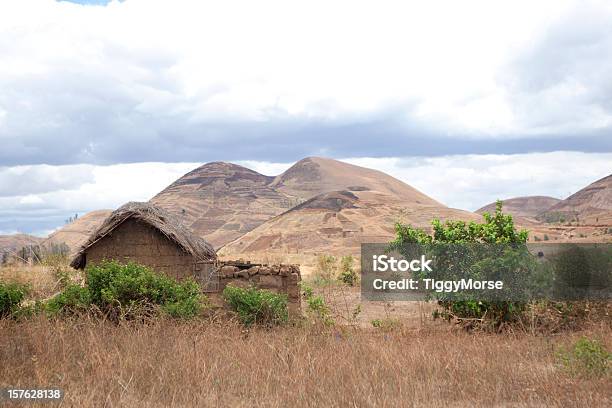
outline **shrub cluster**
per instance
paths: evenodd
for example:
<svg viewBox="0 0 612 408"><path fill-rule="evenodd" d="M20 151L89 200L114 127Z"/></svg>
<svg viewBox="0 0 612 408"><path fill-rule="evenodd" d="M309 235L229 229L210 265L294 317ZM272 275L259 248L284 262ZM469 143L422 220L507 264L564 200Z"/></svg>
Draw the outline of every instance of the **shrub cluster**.
<svg viewBox="0 0 612 408"><path fill-rule="evenodd" d="M176 317L193 317L200 311L200 289L197 283L191 280L180 282L164 275L158 274L144 266L133 263L123 265L114 261L108 261L101 264L92 266L87 269L87 283L91 298L91 302L104 311L125 311L140 305L158 305L169 314Z"/></svg>
<svg viewBox="0 0 612 408"><path fill-rule="evenodd" d="M62 314L66 315L77 314L90 309L93 304L103 312L113 317L132 318L160 310L173 317L188 318L196 316L200 311L204 299L196 282L190 280L182 282L178 282L171 278L157 273L146 267L134 263L122 264L115 261L107 261L97 265L92 265L86 269L86 286L68 285L63 291L48 302L45 309L52 315Z"/></svg>
<svg viewBox="0 0 612 408"><path fill-rule="evenodd" d="M0 318L10 317L19 311L21 303L28 293L30 289L25 285L14 283L4 283L0 282Z"/></svg>
<svg viewBox="0 0 612 408"><path fill-rule="evenodd" d="M237 314L241 322L247 326L258 324L269 326L283 324L288 322L287 296L262 289L257 289L253 287L243 288L227 285L223 291L223 296L229 305Z"/></svg>
<svg viewBox="0 0 612 408"><path fill-rule="evenodd" d="M341 258L340 273L338 279L342 282L350 286L354 286L358 282L359 278L357 273L354 268L354 259L352 255L348 255Z"/></svg>
<svg viewBox="0 0 612 408"><path fill-rule="evenodd" d="M317 262L317 267L312 279L312 283L316 286L329 286L339 281L350 286L353 286L358 283L359 279L358 273L355 270L354 264L355 260L352 255L347 255L340 258L327 254L318 255Z"/></svg>
<svg viewBox="0 0 612 408"><path fill-rule="evenodd" d="M307 305L307 309L308 313L315 322L320 323L324 326L333 326L335 322L332 315L331 310L321 295L315 295L312 287L304 283L301 284L302 293Z"/></svg>
<svg viewBox="0 0 612 408"><path fill-rule="evenodd" d="M70 285L65 287L63 291L48 301L45 306L45 309L52 317L60 314L67 315L77 315L88 311L91 306L91 296L88 288L77 285Z"/></svg>
<svg viewBox="0 0 612 408"><path fill-rule="evenodd" d="M563 366L573 375L581 375L591 377L606 376L610 371L610 363L612 360L612 353L607 351L603 343L586 337L582 337L575 343L571 349L567 350L561 350L556 354Z"/></svg>

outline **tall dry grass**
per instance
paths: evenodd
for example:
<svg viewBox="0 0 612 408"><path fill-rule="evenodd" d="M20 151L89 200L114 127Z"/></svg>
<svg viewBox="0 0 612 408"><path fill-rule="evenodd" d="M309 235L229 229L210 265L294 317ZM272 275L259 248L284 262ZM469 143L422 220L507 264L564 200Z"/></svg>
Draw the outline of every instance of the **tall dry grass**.
<svg viewBox="0 0 612 408"><path fill-rule="evenodd" d="M41 317L19 322L7 320L0 321L0 387L61 387L67 391L63 406L127 406L358 406L610 406L612 402L612 381L609 377L590 379L571 376L557 361L555 351L570 344L586 332L563 333L552 336L537 336L520 333L500 335L470 334L451 329L445 324L423 323L422 312L413 305L387 305L373 303L364 305L360 318L363 324L321 331L311 327L295 327L248 331L228 321L206 321L182 322L160 319L147 323L124 323L117 325L87 317L54 321ZM0 268L0 280L28 283L33 287L32 299L44 298L58 289L56 275L50 267ZM360 303L358 288L332 291L327 299L337 315L348 314ZM612 331L609 323L592 324L586 335L603 340L612 349ZM371 328L370 320L375 318L401 319L401 323L379 331Z"/></svg>
<svg viewBox="0 0 612 408"><path fill-rule="evenodd" d="M53 267L42 265L35 265L31 266L23 265L0 266L0 282L14 282L28 285L31 290L30 295L32 299L43 299L49 297L60 289L60 282L53 272Z"/></svg>
<svg viewBox="0 0 612 408"><path fill-rule="evenodd" d="M236 325L201 321L188 323L162 320L147 324L128 324L116 325L84 318L71 321L51 321L41 318L23 322L0 321L0 387L58 386L67 390L63 406L151 406L258 406L275 407L298 406L445 406L581 406L588 407L609 406L612 401L612 382L610 378L586 379L571 376L555 362L555 351L562 345L572 342L580 333L551 337L541 337L526 335L476 335L448 330L351 330L322 332L311 328L287 328L247 331ZM600 338L611 347L610 327L601 326L590 331L589 336Z"/></svg>

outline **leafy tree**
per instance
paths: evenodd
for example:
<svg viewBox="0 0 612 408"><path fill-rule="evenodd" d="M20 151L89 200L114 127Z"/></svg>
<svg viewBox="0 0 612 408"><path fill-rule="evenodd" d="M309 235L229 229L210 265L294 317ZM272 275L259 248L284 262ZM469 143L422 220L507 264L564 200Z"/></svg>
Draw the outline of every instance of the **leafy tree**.
<svg viewBox="0 0 612 408"><path fill-rule="evenodd" d="M512 247L517 246L523 249L528 239L528 231L516 229L512 216L502 213L502 201L497 201L495 214L484 213L484 222L447 221L443 223L437 219L432 221L432 235L408 225L399 223L395 224L396 238L390 245L390 249L399 251L407 259L411 258L410 250L418 244L425 248L440 248L448 252L449 245L459 244L452 248L467 251L478 246L470 244L491 244L484 247L488 252L486 258L482 259L482 248L475 252L481 256L447 257L441 256L441 263L450 271L460 274L467 270L477 274L490 269L519 270L524 259L520 255L527 251L511 251ZM525 307L525 302L501 301L484 301L473 299L457 300L457 298L439 298L438 303L442 308L441 316L448 318L455 317L461 319L487 319L496 326L515 319L521 314ZM463 258L464 263L456 266L450 261Z"/></svg>

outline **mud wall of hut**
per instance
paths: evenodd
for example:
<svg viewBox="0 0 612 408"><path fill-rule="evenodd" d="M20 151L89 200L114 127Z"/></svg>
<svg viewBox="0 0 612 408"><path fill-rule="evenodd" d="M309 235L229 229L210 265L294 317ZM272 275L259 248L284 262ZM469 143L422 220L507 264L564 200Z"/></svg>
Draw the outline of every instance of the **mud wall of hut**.
<svg viewBox="0 0 612 408"><path fill-rule="evenodd" d="M121 262L132 261L150 267L156 271L178 279L182 279L192 276L194 261L193 257L185 252L156 229L148 225L129 218L109 234L93 245L86 252L86 260L88 265L111 259Z"/></svg>

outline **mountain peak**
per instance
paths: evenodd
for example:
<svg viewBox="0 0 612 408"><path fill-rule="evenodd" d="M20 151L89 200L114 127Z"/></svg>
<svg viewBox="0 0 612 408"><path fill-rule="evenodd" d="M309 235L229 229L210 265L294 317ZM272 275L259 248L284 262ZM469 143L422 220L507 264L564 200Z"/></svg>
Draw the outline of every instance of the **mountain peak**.
<svg viewBox="0 0 612 408"><path fill-rule="evenodd" d="M320 157L306 157L296 163L283 173L275 178L269 186L288 195L307 200L314 196L327 192L344 190L353 191L370 191L396 197L406 203L441 206L443 205L410 186L382 172L333 159Z"/></svg>
<svg viewBox="0 0 612 408"><path fill-rule="evenodd" d="M232 163L217 161L207 163L189 172L177 180L157 195L163 194L166 190L173 190L181 186L189 186L200 189L205 186L214 184L219 186L240 183L269 184L273 179L273 177L266 176L245 167Z"/></svg>
<svg viewBox="0 0 612 408"><path fill-rule="evenodd" d="M232 163L216 161L204 164L181 177L150 200L154 204L180 217L183 223L199 235L206 238L213 246L217 247L243 234L268 219L288 209L293 203L283 195L270 188L269 184L274 179L242 166Z"/></svg>
<svg viewBox="0 0 612 408"><path fill-rule="evenodd" d="M220 171L229 173L234 172L241 172L259 175L264 176L253 170L243 166L234 163L221 161L215 161L206 163L195 169L186 174L207 172L216 171Z"/></svg>

